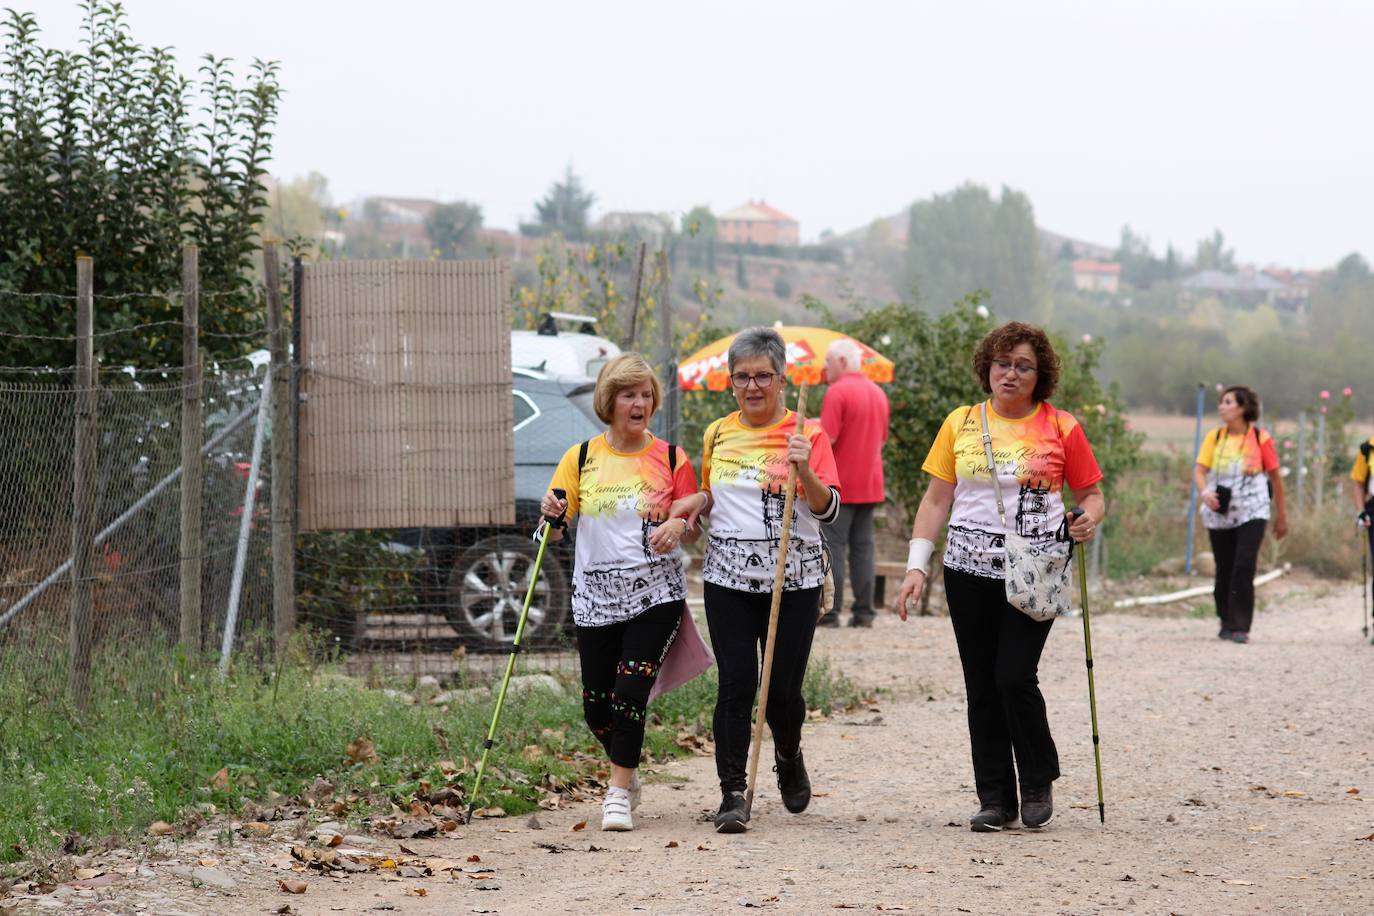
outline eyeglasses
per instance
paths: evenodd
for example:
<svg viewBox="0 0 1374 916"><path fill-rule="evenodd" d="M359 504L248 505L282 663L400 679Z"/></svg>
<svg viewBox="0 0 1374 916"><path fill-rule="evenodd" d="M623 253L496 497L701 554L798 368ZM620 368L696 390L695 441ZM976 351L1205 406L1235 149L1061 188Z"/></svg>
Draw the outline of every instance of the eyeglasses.
<svg viewBox="0 0 1374 916"><path fill-rule="evenodd" d="M1023 377L1031 375L1037 371L1037 367L1028 363L1013 363L1009 361L1000 359L992 359L991 366L1004 373L1014 370L1018 376Z"/></svg>
<svg viewBox="0 0 1374 916"><path fill-rule="evenodd" d="M748 388L752 381L759 389L764 389L772 385L778 375L772 372L762 372L751 375L742 372L731 375L731 382L735 388L743 390Z"/></svg>

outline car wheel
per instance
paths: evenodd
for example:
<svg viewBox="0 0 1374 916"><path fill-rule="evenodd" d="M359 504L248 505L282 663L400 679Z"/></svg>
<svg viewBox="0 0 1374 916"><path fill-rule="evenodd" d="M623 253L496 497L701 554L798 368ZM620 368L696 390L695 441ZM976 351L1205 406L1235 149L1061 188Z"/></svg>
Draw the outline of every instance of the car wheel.
<svg viewBox="0 0 1374 916"><path fill-rule="evenodd" d="M483 538L459 553L450 581L446 616L450 624L469 647L480 650L505 651L513 644L521 612L538 552L538 544L514 534L499 534ZM570 596L566 572L559 556L550 548L545 553L527 617L522 645L547 645L558 641L568 609Z"/></svg>

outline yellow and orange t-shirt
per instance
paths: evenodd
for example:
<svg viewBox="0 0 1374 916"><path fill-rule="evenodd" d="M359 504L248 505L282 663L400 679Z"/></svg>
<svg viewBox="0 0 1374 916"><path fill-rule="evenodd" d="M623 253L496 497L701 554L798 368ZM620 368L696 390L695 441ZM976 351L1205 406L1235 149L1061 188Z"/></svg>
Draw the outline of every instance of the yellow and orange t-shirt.
<svg viewBox="0 0 1374 916"><path fill-rule="evenodd" d="M787 443L796 428L796 413L789 410L776 425L755 429L742 424L738 410L712 423L705 432L702 465L702 487L709 490L713 499L709 535L703 566L703 581L724 587L751 592L770 592L776 566L788 473ZM789 591L819 587L824 580L826 568L820 524L837 514L840 500L834 496L825 518L818 518L809 508L800 484L794 501L783 587ZM812 446L811 468L822 483L838 492L839 482L830 441L819 422L808 419L803 429Z"/></svg>
<svg viewBox="0 0 1374 916"><path fill-rule="evenodd" d="M589 441L586 459L579 474L578 460L581 443L570 448L559 462L549 488L566 490L569 518L578 515L572 595L574 624L587 627L603 626L627 620L656 605L685 598L686 591L680 547L659 556L649 546L649 536L666 517L673 500L696 492L696 479L685 451L678 447L675 471L669 468L668 443L654 436L645 448L630 454L612 449L603 434Z"/></svg>
<svg viewBox="0 0 1374 916"><path fill-rule="evenodd" d="M1073 416L1045 402L1024 419L1003 418L987 404L987 416L997 474L1008 522L1018 534L1034 541L1052 541L1064 520L1063 485L1077 491L1097 483L1103 476L1081 426ZM947 416L923 464L923 471L956 486L943 562L945 567L989 578L1004 578L1006 528L1001 523L983 442L979 405L959 407Z"/></svg>
<svg viewBox="0 0 1374 916"><path fill-rule="evenodd" d="M1280 467L1275 446L1270 433L1254 426L1248 426L1243 436L1231 435L1224 426L1211 430L1203 440L1196 463L1206 468L1209 487L1226 486L1232 490L1227 513L1218 513L1204 505L1201 509L1204 527L1214 530L1230 529L1250 521L1270 518L1270 492L1266 472Z"/></svg>
<svg viewBox="0 0 1374 916"><path fill-rule="evenodd" d="M1357 451L1356 457L1349 475L1350 479L1364 486L1366 501L1374 498L1374 476L1370 472L1370 466L1365 454L1366 446L1374 450L1374 437L1370 437Z"/></svg>

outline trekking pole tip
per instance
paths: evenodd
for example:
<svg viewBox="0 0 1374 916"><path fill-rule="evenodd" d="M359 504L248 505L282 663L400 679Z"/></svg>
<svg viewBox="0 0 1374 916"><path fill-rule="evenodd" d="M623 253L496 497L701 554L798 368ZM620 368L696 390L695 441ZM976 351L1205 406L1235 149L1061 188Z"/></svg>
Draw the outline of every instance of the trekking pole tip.
<svg viewBox="0 0 1374 916"><path fill-rule="evenodd" d="M1105 826L1105 807L1104 803L1099 802L1099 810L1100 822Z"/></svg>

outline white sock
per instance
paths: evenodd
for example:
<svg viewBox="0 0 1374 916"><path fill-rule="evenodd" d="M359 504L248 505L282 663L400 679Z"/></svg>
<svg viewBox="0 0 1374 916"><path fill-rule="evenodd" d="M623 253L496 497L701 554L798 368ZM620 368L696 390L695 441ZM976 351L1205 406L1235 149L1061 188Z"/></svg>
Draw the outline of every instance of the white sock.
<svg viewBox="0 0 1374 916"><path fill-rule="evenodd" d="M613 786L607 788L607 796L616 795L621 795L628 799L630 793L628 788L624 788Z"/></svg>

